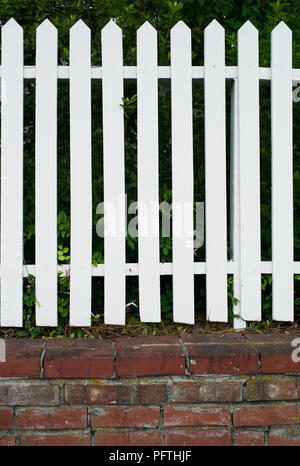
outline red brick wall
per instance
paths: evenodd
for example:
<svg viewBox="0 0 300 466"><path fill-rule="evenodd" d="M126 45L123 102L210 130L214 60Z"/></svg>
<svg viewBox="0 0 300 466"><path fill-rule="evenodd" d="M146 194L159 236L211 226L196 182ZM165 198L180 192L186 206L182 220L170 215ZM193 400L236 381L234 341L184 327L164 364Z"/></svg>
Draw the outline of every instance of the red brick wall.
<svg viewBox="0 0 300 466"><path fill-rule="evenodd" d="M300 335L198 335L124 338L113 341L77 340L33 340L12 339L6 341L6 362L0 362L0 445L120 445L145 446L240 445L300 445L300 362L293 362L291 341Z"/></svg>

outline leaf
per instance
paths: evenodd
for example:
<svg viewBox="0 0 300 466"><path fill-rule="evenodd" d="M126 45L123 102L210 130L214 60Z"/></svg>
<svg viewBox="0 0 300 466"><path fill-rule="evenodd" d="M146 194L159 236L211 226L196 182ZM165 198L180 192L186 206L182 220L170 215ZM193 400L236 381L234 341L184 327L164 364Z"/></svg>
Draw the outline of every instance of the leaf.
<svg viewBox="0 0 300 466"><path fill-rule="evenodd" d="M168 248L166 245L163 249L163 253L166 257L168 254Z"/></svg>

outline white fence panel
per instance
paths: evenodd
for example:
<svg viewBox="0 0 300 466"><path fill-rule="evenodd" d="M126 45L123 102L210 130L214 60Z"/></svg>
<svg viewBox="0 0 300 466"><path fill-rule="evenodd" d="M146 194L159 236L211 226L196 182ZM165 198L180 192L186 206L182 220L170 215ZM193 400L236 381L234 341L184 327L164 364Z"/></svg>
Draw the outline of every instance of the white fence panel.
<svg viewBox="0 0 300 466"><path fill-rule="evenodd" d="M90 29L80 20L70 29L70 149L71 171L71 238L70 295L70 324L76 326L90 326L91 314L91 273L92 251L92 186L91 163L91 115L90 38Z"/></svg>
<svg viewBox="0 0 300 466"><path fill-rule="evenodd" d="M300 262L295 262L293 256L293 172L292 85L300 81L300 70L292 69L292 32L282 21L272 32L271 68L259 68L258 32L248 20L238 32L238 66L225 66L224 28L215 20L204 31L204 66L192 66L191 31L181 20L171 29L171 67L158 66L156 30L147 22L137 31L137 66L123 66L122 31L112 20L102 30L102 67L91 67L90 30L81 20L70 29L70 66L57 66L57 29L46 19L37 29L36 67L23 66L23 29L12 19L2 27L1 100L1 326L12 327L23 326L23 277L32 274L36 276L36 324L42 326L57 326L57 272L70 273L70 325L87 327L91 322L91 291L92 277L104 276L104 320L106 324L125 324L126 309L125 290L126 276L139 276L140 321L159 322L161 318L160 276L172 275L173 281L173 318L175 322L194 324L194 275L206 273L207 320L227 322L227 275L234 274L233 293L239 304L233 308L235 328L244 328L247 322L261 320L261 273L273 274L273 319L283 321L294 321L294 273L300 274ZM57 79L70 79L70 91L71 264L57 265ZM124 112L122 106L124 79L136 79L138 99L137 128L139 255L137 264L126 264L126 221ZM159 156L158 79L171 80L172 218L173 263L160 264L159 225ZM35 156L36 168L35 179L36 253L35 264L23 264L23 78L36 79ZM205 104L205 144L206 262L194 262L193 175L193 110L192 79L204 80ZM91 79L102 79L104 214L104 264L92 268L92 210ZM260 79L271 84L272 156L272 261L261 261L259 83ZM234 79L231 104L231 197L230 210L226 204L226 79ZM233 261L227 261L227 215L230 215Z"/></svg>
<svg viewBox="0 0 300 466"><path fill-rule="evenodd" d="M35 271L36 309L36 325L43 326L57 326L57 320L57 53L57 30L47 19L37 28L36 67L36 117L35 121L36 133L35 185L35 227L36 249L35 260L36 267Z"/></svg>
<svg viewBox="0 0 300 466"><path fill-rule="evenodd" d="M204 54L205 76L204 80L205 92L205 196L206 278L206 313L208 321L216 321L227 322L227 230L226 199L226 139L225 116L225 44L224 29L215 19L205 30Z"/></svg>
<svg viewBox="0 0 300 466"><path fill-rule="evenodd" d="M172 123L172 189L173 263L173 318L174 322L194 323L194 278L193 221L193 137L192 114L192 70L191 47L191 30L181 21L171 29L171 101Z"/></svg>
<svg viewBox="0 0 300 466"><path fill-rule="evenodd" d="M125 223L125 199L124 148L124 126L122 102L123 94L123 63L122 40L122 30L111 20L102 30L102 79L103 101L103 145L104 189L105 214L104 219L105 236L104 241L104 259L105 263L104 270L104 316L106 324L125 324L125 236L126 232Z"/></svg>
<svg viewBox="0 0 300 466"><path fill-rule="evenodd" d="M261 259L260 246L260 187L259 112L258 38L258 30L248 21L238 30L238 70L239 134L240 178L240 232L241 286L241 315L244 320L256 321L261 319L261 278L260 263Z"/></svg>
<svg viewBox="0 0 300 466"><path fill-rule="evenodd" d="M138 104L137 119L138 134L137 138L138 176L138 251L139 273L139 304L141 321L148 322L160 322L161 318L160 311L160 275L159 271L160 261L159 236L159 198L158 175L158 90L157 67L157 34L155 29L147 22L137 31L137 88Z"/></svg>
<svg viewBox="0 0 300 466"><path fill-rule="evenodd" d="M23 322L23 30L12 18L2 28L1 102L1 326L21 327Z"/></svg>

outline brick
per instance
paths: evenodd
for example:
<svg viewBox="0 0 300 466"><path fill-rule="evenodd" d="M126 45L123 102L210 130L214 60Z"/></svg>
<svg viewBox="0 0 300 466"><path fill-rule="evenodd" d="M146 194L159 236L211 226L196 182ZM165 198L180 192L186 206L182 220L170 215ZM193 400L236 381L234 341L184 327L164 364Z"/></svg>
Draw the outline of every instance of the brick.
<svg viewBox="0 0 300 466"><path fill-rule="evenodd" d="M13 409L11 408L0 408L0 429L12 429L13 427Z"/></svg>
<svg viewBox="0 0 300 466"><path fill-rule="evenodd" d="M289 400L298 399L297 388L297 381L294 379L285 379L273 377L269 377L256 380L251 380L247 381L246 386L246 399L250 401L277 400Z"/></svg>
<svg viewBox="0 0 300 466"><path fill-rule="evenodd" d="M82 340L79 344L77 340L57 340L57 343L51 342L47 347L44 359L44 376L47 378L103 378L112 377L114 372L113 365L113 343L109 341Z"/></svg>
<svg viewBox="0 0 300 466"><path fill-rule="evenodd" d="M42 435L34 434L24 434L20 436L20 445L23 446L89 446L91 442L90 434L61 433L63 434L46 434Z"/></svg>
<svg viewBox="0 0 300 466"><path fill-rule="evenodd" d="M212 343L210 344L231 343L241 343L245 341L245 337L239 334L232 333L216 334L194 334L185 334L181 336L181 339L184 344L205 344Z"/></svg>
<svg viewBox="0 0 300 466"><path fill-rule="evenodd" d="M36 408L34 409L24 409L18 412L17 417L17 425L19 429L31 429L35 430L42 429L48 429L85 428L87 425L87 408Z"/></svg>
<svg viewBox="0 0 300 466"><path fill-rule="evenodd" d="M272 406L270 405L261 406L263 405L255 406L251 406L235 408L233 417L234 421L234 425L239 426L265 426L272 425L291 424L298 423L300 418L299 415L299 409L297 405L287 405L284 404Z"/></svg>
<svg viewBox="0 0 300 466"><path fill-rule="evenodd" d="M118 404L133 404L133 386L113 385L100 385L94 384L88 385L70 384L65 386L65 404L86 404L90 405L95 404L111 403Z"/></svg>
<svg viewBox="0 0 300 466"><path fill-rule="evenodd" d="M15 446L15 438L10 436L1 436L0 434L0 447L5 446Z"/></svg>
<svg viewBox="0 0 300 466"><path fill-rule="evenodd" d="M11 405L28 406L32 405L35 406L51 406L59 404L59 390L58 386L54 385L47 385L43 384L39 385L31 384L26 382L26 383L15 384L8 386L8 399L7 404Z"/></svg>
<svg viewBox="0 0 300 466"><path fill-rule="evenodd" d="M52 338L48 340L46 345L46 349L57 348L65 349L67 348L72 349L77 347L84 350L89 349L94 350L102 347L107 344L108 340L104 341L105 340L85 339L77 339L71 338L65 337L67 338Z"/></svg>
<svg viewBox="0 0 300 466"><path fill-rule="evenodd" d="M185 374L185 358L183 350L179 345L165 346L138 346L134 347L126 346L117 346L117 376L134 376L138 375L142 376L151 375L168 375Z"/></svg>
<svg viewBox="0 0 300 466"><path fill-rule="evenodd" d="M168 388L166 384L155 384L147 385L141 384L137 386L137 404L163 404L167 403L168 397Z"/></svg>
<svg viewBox="0 0 300 466"><path fill-rule="evenodd" d="M173 385L172 396L171 398L173 402L187 402L185 403L194 402L233 402L242 401L242 383L238 382L220 381L222 382L212 381L195 381L191 382L174 382Z"/></svg>
<svg viewBox="0 0 300 466"><path fill-rule="evenodd" d="M282 333L276 333L256 334L258 333L252 334L248 334L248 332L245 336L245 339L255 344L266 343L291 343L294 338L300 338L300 332L298 331L299 332L289 333L290 334Z"/></svg>
<svg viewBox="0 0 300 466"><path fill-rule="evenodd" d="M152 432L138 431L136 432L130 432L129 437L129 445L132 446L162 446L164 443L163 432Z"/></svg>
<svg viewBox="0 0 300 466"><path fill-rule="evenodd" d="M231 416L228 407L216 406L169 406L164 408L163 417L164 426L194 426L227 425L231 424Z"/></svg>
<svg viewBox="0 0 300 466"><path fill-rule="evenodd" d="M165 432L165 445L170 446L231 446L231 433L226 430L170 430Z"/></svg>
<svg viewBox="0 0 300 466"><path fill-rule="evenodd" d="M97 408L91 408L91 423L92 427L155 427L158 425L160 417L160 408L140 407L109 407Z"/></svg>
<svg viewBox="0 0 300 466"><path fill-rule="evenodd" d="M95 445L98 446L159 446L163 445L163 432L153 432L138 431L134 432L95 432Z"/></svg>
<svg viewBox="0 0 300 466"><path fill-rule="evenodd" d="M263 446L264 444L264 432L262 431L237 431L236 436L236 446Z"/></svg>
<svg viewBox="0 0 300 466"><path fill-rule="evenodd" d="M40 361L43 349L44 343L42 340L13 339L8 339L6 342L6 362L0 362L0 377L23 377L40 378Z"/></svg>
<svg viewBox="0 0 300 466"><path fill-rule="evenodd" d="M269 446L300 446L300 426L295 427L289 427L271 428L269 432Z"/></svg>
<svg viewBox="0 0 300 466"><path fill-rule="evenodd" d="M261 369L262 373L276 374L277 373L300 373L300 362L293 362L292 357L292 353L293 349L290 344L286 343L264 343L256 346L260 354L261 362Z"/></svg>
<svg viewBox="0 0 300 466"><path fill-rule="evenodd" d="M219 344L217 345L209 344L187 345L190 361L190 372L193 374L258 374L258 357L256 351L247 344L233 343L235 344Z"/></svg>
<svg viewBox="0 0 300 466"><path fill-rule="evenodd" d="M129 432L96 432L95 435L95 446L128 446L129 444Z"/></svg>
<svg viewBox="0 0 300 466"><path fill-rule="evenodd" d="M133 347L131 346L152 345L180 345L179 337L176 335L164 335L162 336L150 336L126 337L116 338L115 343L116 347L121 346L128 346Z"/></svg>

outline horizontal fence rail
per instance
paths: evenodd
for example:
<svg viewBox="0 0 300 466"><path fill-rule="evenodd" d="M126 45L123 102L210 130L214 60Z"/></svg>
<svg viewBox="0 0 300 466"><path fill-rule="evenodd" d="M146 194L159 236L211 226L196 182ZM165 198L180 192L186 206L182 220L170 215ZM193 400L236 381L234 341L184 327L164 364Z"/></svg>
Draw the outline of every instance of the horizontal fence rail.
<svg viewBox="0 0 300 466"><path fill-rule="evenodd" d="M122 74L124 80L137 80L137 66L122 66ZM171 80L171 66L158 66L156 67L157 71L157 78L160 80ZM57 65L56 72L57 79L68 80L70 77L70 73L69 66L65 65ZM272 79L272 75L271 68L263 67L259 67L258 72L259 80L266 83ZM238 78L238 66L231 66L225 65L225 80L234 80ZM191 68L191 76L192 80L204 80L204 66L193 66ZM36 79L36 66L25 66L23 68L23 75L24 79ZM91 66L90 71L90 75L91 79L102 79L103 70L101 66ZM300 81L300 69L292 69L292 80L295 85ZM1 75L2 66L0 66L0 77Z"/></svg>
<svg viewBox="0 0 300 466"><path fill-rule="evenodd" d="M292 69L292 33L282 21L272 32L270 68L259 67L258 31L248 20L238 31L238 66L225 66L225 30L216 20L204 30L204 66L192 66L191 30L181 21L171 29L171 66L158 66L156 30L147 22L137 31L137 66L123 66L122 30L112 20L101 30L102 66L91 66L90 29L80 20L70 30L70 66L57 65L58 41L56 28L46 19L37 29L36 66L23 66L23 29L12 19L2 27L1 90L1 321L1 327L21 327L23 323L23 277L35 275L36 325L57 327L58 319L57 273L70 277L70 326L87 326L91 325L92 277L104 277L104 323L124 325L126 321L126 277L139 276L139 309L141 322L161 322L160 276L173 275L173 321L190 324L195 322L194 275L206 275L206 318L211 321L228 322L227 277L233 274L233 293L237 301L234 311L234 328L244 328L248 321L261 321L261 274L272 274L273 320L294 321L294 274L300 274L300 261L293 261L293 184L292 89L300 80L300 69ZM58 80L68 80L70 87L70 179L71 218L70 264L57 265L57 94ZM159 222L159 173L158 84L161 79L171 81L172 243L172 263L160 263ZM125 144L123 99L125 79L137 82L137 141L138 263L126 264ZM35 80L35 264L23 265L23 93L24 79ZM91 80L102 79L104 215L104 264L92 265L92 115ZM260 164L259 85L269 83L271 88L272 184L272 261L261 261L260 204ZM192 84L198 81L204 84L205 200L205 262L195 262L193 247L194 158L193 147L193 107ZM231 80L230 202L227 206L226 165L226 84ZM230 213L230 236L233 260L227 260L227 219ZM116 209L118 213L117 233L113 218Z"/></svg>

